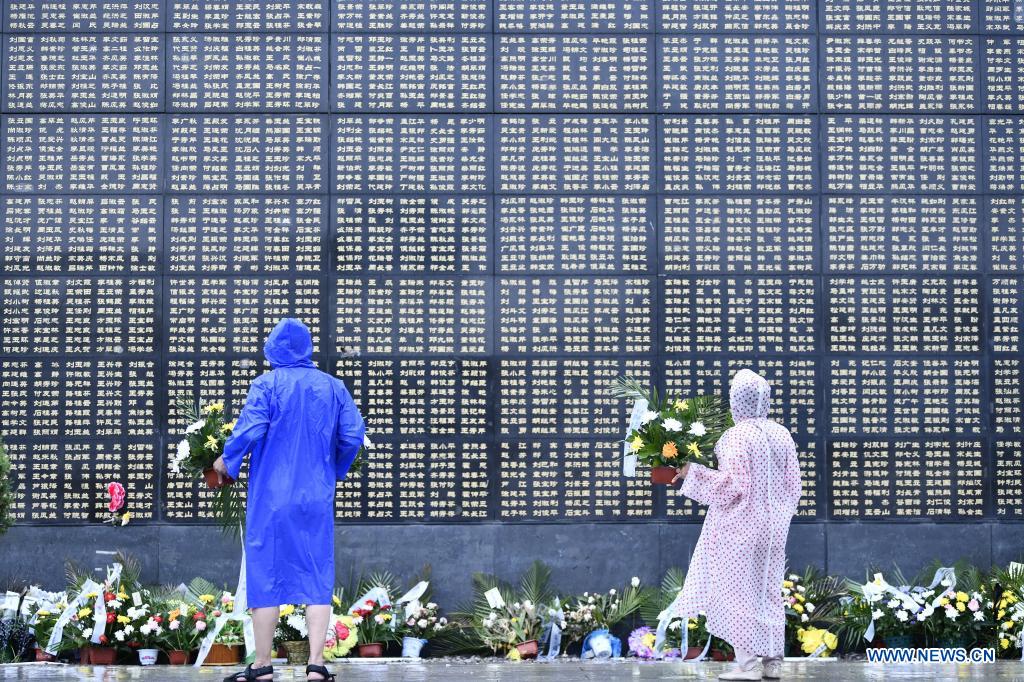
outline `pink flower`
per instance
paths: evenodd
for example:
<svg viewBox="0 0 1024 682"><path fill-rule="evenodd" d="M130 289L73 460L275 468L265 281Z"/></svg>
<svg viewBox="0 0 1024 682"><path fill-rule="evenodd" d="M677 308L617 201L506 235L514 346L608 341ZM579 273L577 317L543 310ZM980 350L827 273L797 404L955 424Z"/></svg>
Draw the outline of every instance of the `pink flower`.
<svg viewBox="0 0 1024 682"><path fill-rule="evenodd" d="M125 498L125 488L118 482L112 482L108 484L107 489L110 500L108 507L110 512L115 512L123 507Z"/></svg>
<svg viewBox="0 0 1024 682"><path fill-rule="evenodd" d="M972 612L976 612L979 610L980 606L979 602L975 599L971 599L968 603L968 607Z"/></svg>
<svg viewBox="0 0 1024 682"><path fill-rule="evenodd" d="M200 620L196 622L195 627L196 630L201 632L202 631L206 629L206 625L207 625L205 621Z"/></svg>

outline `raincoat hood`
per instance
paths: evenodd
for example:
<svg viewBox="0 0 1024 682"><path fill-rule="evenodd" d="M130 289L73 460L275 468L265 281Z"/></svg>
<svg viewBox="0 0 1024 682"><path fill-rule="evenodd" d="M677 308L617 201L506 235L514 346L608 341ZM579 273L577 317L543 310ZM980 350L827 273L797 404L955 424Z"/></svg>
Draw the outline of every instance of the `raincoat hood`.
<svg viewBox="0 0 1024 682"><path fill-rule="evenodd" d="M298 319L287 318L280 321L270 333L264 345L264 356L273 368L304 367L315 367L312 358L313 345L310 330Z"/></svg>
<svg viewBox="0 0 1024 682"><path fill-rule="evenodd" d="M730 405L734 421L739 421L747 419L767 418L770 410L771 389L769 384L763 377L748 369L741 369L732 379L730 391Z"/></svg>

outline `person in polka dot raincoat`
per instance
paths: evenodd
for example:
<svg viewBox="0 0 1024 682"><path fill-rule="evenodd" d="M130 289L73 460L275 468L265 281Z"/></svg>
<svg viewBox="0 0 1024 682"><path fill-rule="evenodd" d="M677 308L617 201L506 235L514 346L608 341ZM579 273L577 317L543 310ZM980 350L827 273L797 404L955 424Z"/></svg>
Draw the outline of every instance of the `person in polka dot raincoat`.
<svg viewBox="0 0 1024 682"><path fill-rule="evenodd" d="M784 427L768 419L771 389L766 379L745 368L732 377L730 403L735 426L724 433L714 450L720 466L717 470L693 463L679 470L683 483L680 493L708 507L703 528L692 557L682 593L673 606L676 615L687 617L706 614L708 632L729 642L736 650L736 666L719 679L744 680L779 677L785 638L785 617L780 592L785 566L785 548L791 518L795 514L801 492L800 470L794 440Z"/></svg>

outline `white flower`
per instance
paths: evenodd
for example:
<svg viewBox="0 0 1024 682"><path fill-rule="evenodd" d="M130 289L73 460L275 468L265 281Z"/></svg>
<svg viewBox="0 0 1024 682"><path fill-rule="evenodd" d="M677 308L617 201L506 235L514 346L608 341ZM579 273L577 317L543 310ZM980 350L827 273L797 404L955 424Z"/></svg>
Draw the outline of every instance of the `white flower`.
<svg viewBox="0 0 1024 682"><path fill-rule="evenodd" d="M985 619L984 613L982 611L978 611L974 613L974 615L975 620L982 621Z"/></svg>
<svg viewBox="0 0 1024 682"><path fill-rule="evenodd" d="M378 614L374 616L374 620L377 624L381 624L381 625L385 623L385 621L382 614Z"/></svg>
<svg viewBox="0 0 1024 682"><path fill-rule="evenodd" d="M903 622L907 622L910 614L906 610L902 610L897 611L895 615L897 619Z"/></svg>
<svg viewBox="0 0 1024 682"><path fill-rule="evenodd" d="M107 603L107 610L115 610L121 607L121 602L115 599Z"/></svg>
<svg viewBox="0 0 1024 682"><path fill-rule="evenodd" d="M115 633L115 637L118 641L122 642L125 641L126 634L123 630Z"/></svg>
<svg viewBox="0 0 1024 682"><path fill-rule="evenodd" d="M921 622L925 621L927 617L925 615L922 610L922 612L920 612L916 615L916 619Z"/></svg>
<svg viewBox="0 0 1024 682"><path fill-rule="evenodd" d="M923 613L925 617L926 618L931 616L934 612L934 607L930 605L929 605L923 609L921 613Z"/></svg>
<svg viewBox="0 0 1024 682"><path fill-rule="evenodd" d="M434 625L434 630L437 631L441 630L443 627L444 626L440 623L438 623Z"/></svg>
<svg viewBox="0 0 1024 682"><path fill-rule="evenodd" d="M308 633L305 618L301 615L297 613L293 613L286 618L286 623L300 633L300 634L304 639Z"/></svg>
<svg viewBox="0 0 1024 682"><path fill-rule="evenodd" d="M658 417L658 412L651 410L646 410L641 417L641 423L646 424L654 420Z"/></svg>
<svg viewBox="0 0 1024 682"><path fill-rule="evenodd" d="M616 589L613 588L609 590L609 594L613 596L616 594Z"/></svg>
<svg viewBox="0 0 1024 682"><path fill-rule="evenodd" d="M805 610L809 613L813 613L813 612L815 608L814 604L809 602L804 605Z"/></svg>
<svg viewBox="0 0 1024 682"><path fill-rule="evenodd" d="M417 623L418 627L422 628L426 628L429 624L427 620L425 619L420 619Z"/></svg>
<svg viewBox="0 0 1024 682"><path fill-rule="evenodd" d="M705 426L701 422L697 421L692 424L688 432L688 433L697 437L702 437L707 434L707 430Z"/></svg>
<svg viewBox="0 0 1024 682"><path fill-rule="evenodd" d="M946 617L951 620L955 620L957 617L959 612L954 608L946 608L945 613Z"/></svg>
<svg viewBox="0 0 1024 682"><path fill-rule="evenodd" d="M175 462L179 463L185 459L190 455L190 449L189 444L187 440L183 440L178 443Z"/></svg>
<svg viewBox="0 0 1024 682"><path fill-rule="evenodd" d="M673 418L669 418L664 420L663 425L666 431L677 431L681 430L682 426L681 422Z"/></svg>
<svg viewBox="0 0 1024 682"><path fill-rule="evenodd" d="M429 610L433 610L437 609L437 604L432 602L427 604L426 608Z"/></svg>
<svg viewBox="0 0 1024 682"><path fill-rule="evenodd" d="M174 631L178 630L180 626L181 622L179 620L175 620L170 622L168 626L169 630Z"/></svg>
<svg viewBox="0 0 1024 682"><path fill-rule="evenodd" d="M805 613L806 614L801 614L801 622L807 622L809 619L808 615Z"/></svg>
<svg viewBox="0 0 1024 682"><path fill-rule="evenodd" d="M640 586L640 581L639 577L634 576L631 581L631 585L635 588Z"/></svg>
<svg viewBox="0 0 1024 682"><path fill-rule="evenodd" d="M443 617L439 619L439 623L442 625L446 625L448 621L447 622L447 618Z"/></svg>
<svg viewBox="0 0 1024 682"><path fill-rule="evenodd" d="M891 598L887 603L887 607L891 608L895 608L899 607L901 603L899 599L895 598Z"/></svg>
<svg viewBox="0 0 1024 682"><path fill-rule="evenodd" d="M801 579L799 575L795 574L789 574L788 578L792 581L798 581Z"/></svg>
<svg viewBox="0 0 1024 682"><path fill-rule="evenodd" d="M796 588L798 592L804 593L806 590L805 586L801 585L797 585Z"/></svg>

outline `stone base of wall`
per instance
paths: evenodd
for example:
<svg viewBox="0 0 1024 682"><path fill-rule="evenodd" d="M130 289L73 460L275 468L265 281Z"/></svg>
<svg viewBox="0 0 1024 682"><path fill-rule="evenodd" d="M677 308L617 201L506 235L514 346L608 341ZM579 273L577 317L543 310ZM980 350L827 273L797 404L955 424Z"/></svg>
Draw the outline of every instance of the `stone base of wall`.
<svg viewBox="0 0 1024 682"><path fill-rule="evenodd" d="M404 578L412 578L425 563L432 567L435 599L449 608L465 601L469 594L473 572L489 572L515 580L533 559L542 558L552 567L555 587L566 592L604 589L625 583L636 574L650 585L671 566L686 568L702 526L694 523L624 523L530 524L486 523L466 524L337 525L335 553L338 581L345 583L352 571L386 568ZM170 585L200 576L234 590L240 555L239 544L208 525L137 525L119 529L99 526L16 526L0 538L0 588L12 580L27 580L49 589L64 586L64 563L69 560L87 568L102 567L116 550L125 550L141 560L144 581ZM936 558L947 564L961 558L985 568L1024 558L1024 523L990 522L954 523L856 523L816 522L792 524L787 551L791 568L799 569L811 564L832 573L863 580L867 568L891 569L895 564L910 576Z"/></svg>

